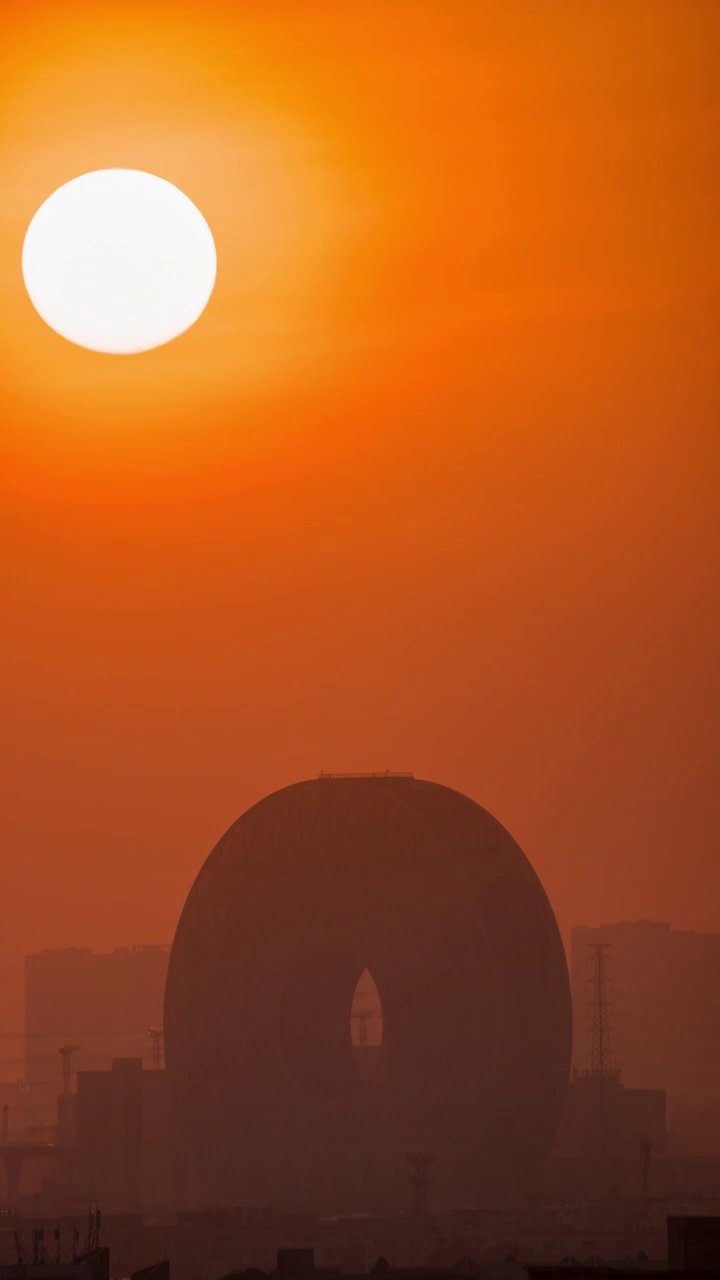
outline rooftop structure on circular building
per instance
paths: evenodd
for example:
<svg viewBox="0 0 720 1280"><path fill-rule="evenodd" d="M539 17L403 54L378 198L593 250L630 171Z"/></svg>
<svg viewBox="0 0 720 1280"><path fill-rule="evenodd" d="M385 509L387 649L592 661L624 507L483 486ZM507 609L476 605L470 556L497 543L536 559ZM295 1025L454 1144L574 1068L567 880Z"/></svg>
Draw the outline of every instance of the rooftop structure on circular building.
<svg viewBox="0 0 720 1280"><path fill-rule="evenodd" d="M204 1198L214 1203L261 1204L322 1211L408 1207L408 1153L434 1155L432 1199L438 1206L470 1206L485 1194L524 1190L551 1147L567 1088L571 1041L571 1007L565 955L554 916L538 877L514 840L490 814L461 793L405 775L323 776L273 793L245 813L218 842L195 881L181 916L171 954L165 1005L165 1053L186 1148ZM382 1041L379 1045L380 1010L361 1009L352 1001L369 971L381 1004Z"/></svg>

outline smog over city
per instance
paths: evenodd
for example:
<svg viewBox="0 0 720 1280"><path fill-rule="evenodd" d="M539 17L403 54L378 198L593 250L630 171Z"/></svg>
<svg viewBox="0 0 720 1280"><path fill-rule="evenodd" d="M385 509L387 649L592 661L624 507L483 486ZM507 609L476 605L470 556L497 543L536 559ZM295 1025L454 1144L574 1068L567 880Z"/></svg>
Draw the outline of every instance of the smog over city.
<svg viewBox="0 0 720 1280"><path fill-rule="evenodd" d="M5 0L0 7L0 564L0 826L3 856L0 1022L0 1280L635 1280L720 1278L720 662L720 359L720 1L684 0Z"/></svg>

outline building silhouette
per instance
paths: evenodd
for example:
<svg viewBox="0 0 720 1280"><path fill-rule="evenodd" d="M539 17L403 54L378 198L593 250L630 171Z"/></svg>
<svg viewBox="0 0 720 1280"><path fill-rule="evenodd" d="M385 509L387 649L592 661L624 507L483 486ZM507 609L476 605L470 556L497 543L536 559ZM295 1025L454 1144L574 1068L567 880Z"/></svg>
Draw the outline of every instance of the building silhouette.
<svg viewBox="0 0 720 1280"><path fill-rule="evenodd" d="M79 1071L77 1079L77 1148L76 1189L89 1202L103 1204L108 1210L141 1213L178 1207L182 1199L182 1172L179 1165L179 1150L164 1070L144 1070L141 1058L115 1058L109 1071Z"/></svg>
<svg viewBox="0 0 720 1280"><path fill-rule="evenodd" d="M221 840L201 870L181 915L169 966L164 1022L167 1062L184 1142L210 1203L253 1204L259 1185L271 1189L275 1206L334 1212L376 1208L400 1211L408 1207L407 1152L433 1152L433 1203L456 1207L485 1194L507 1195L526 1186L552 1146L568 1085L571 1039L570 991L565 957L554 915L538 878L516 842L491 815L459 792L405 775L322 777L278 791L249 810ZM364 974L371 975L383 1015L373 1030L379 1055L370 1073L359 1070L356 992Z"/></svg>

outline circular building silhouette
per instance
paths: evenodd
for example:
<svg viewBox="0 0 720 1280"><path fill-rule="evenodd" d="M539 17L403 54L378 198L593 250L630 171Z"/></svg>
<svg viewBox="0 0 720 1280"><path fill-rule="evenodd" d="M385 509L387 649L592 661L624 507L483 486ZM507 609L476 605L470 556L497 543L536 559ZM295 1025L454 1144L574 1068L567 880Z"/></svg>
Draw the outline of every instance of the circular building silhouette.
<svg viewBox="0 0 720 1280"><path fill-rule="evenodd" d="M566 960L555 918L539 879L515 841L489 813L459 792L406 775L322 776L273 793L245 813L224 835L202 867L182 912L171 954L165 1001L165 1055L189 1163L203 1198L211 1203L272 1204L279 1208L325 1212L409 1208L428 1175L431 1207L470 1207L487 1194L525 1190L550 1150L564 1102L570 1061L571 1009Z"/></svg>

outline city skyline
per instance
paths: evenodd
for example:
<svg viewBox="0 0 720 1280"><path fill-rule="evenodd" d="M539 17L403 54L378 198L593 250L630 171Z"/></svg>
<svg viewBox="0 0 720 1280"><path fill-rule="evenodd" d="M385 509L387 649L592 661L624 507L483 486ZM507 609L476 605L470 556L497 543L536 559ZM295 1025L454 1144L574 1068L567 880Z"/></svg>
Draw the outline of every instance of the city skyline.
<svg viewBox="0 0 720 1280"><path fill-rule="evenodd" d="M182 1280L217 1280L256 1265L288 1280L420 1264L492 1280L513 1280L513 1267L638 1266L720 1269L720 717L720 361L716 358L720 300L720 3L716 0L502 0L202 0L5 0L0 7L0 835L4 890L0 952L0 1280L44 1253L42 1218L64 1220L105 1199L117 1273L133 1280ZM95 1210L88 1219L85 1280L112 1280ZM14 1223L34 1224L27 1255Z"/></svg>

